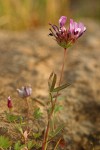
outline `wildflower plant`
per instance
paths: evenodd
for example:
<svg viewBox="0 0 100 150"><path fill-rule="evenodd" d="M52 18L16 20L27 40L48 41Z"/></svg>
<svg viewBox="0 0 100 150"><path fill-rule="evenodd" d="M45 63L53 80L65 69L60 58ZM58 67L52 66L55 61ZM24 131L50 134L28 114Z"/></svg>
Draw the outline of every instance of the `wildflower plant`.
<svg viewBox="0 0 100 150"><path fill-rule="evenodd" d="M57 103L58 98L60 94L60 91L66 88L71 84L68 83L62 84L64 69L66 59L66 55L69 47L73 45L77 40L80 36L81 37L86 30L86 28L83 23L80 22L80 23L75 22L73 19L70 19L68 30L65 26L67 19L67 17L65 16L61 16L59 20L59 26L55 25L54 25L50 23L50 31L49 35L53 37L54 39L58 44L58 45L62 47L64 51L62 64L61 71L59 78L59 80L57 74L54 72L51 73L48 80L49 97L49 101L48 106L41 102L35 98L31 98L32 92L32 87L30 86L23 86L19 89L17 89L17 90L19 97L25 100L25 104L27 107L27 111L26 120L23 121L23 117L21 116L19 116L13 115L12 110L13 105L10 96L7 99L7 106L9 110L9 113L6 112L6 117L9 123L14 122L16 126L16 127L19 132L22 138L15 143L14 144L14 149L16 150L23 149L29 150L42 148L40 149L44 150L48 150L48 145L52 140L63 128L63 126L62 125L58 126L55 126L55 115L58 111L62 109L62 106L59 106ZM39 133L39 130L37 133L33 133L32 129L30 129L29 123L30 119L29 99L30 98L46 108L47 112L47 124L45 128L43 133ZM34 108L33 117L34 117L32 121L33 125L34 125L34 120L37 120L41 118L43 114L40 108ZM0 138L1 146L0 148L6 148L6 149L11 145L10 140L2 136ZM65 140L60 137L57 141L54 147L54 150L57 150L58 145L60 145L63 147L65 144ZM41 136L43 138L41 143L39 143L38 140ZM4 144L3 142L4 139ZM57 84L58 82L58 86ZM34 140L35 138L35 142Z"/></svg>
<svg viewBox="0 0 100 150"><path fill-rule="evenodd" d="M49 35L54 37L58 44L65 49L66 49L72 45L81 35L82 37L82 35L86 30L86 28L83 23L79 22L81 23L74 22L73 19L70 19L70 22L68 30L65 26L67 19L67 17L65 16L61 16L61 18L59 20L59 27L55 25L50 24L51 28L48 30L50 30L50 34Z"/></svg>
<svg viewBox="0 0 100 150"><path fill-rule="evenodd" d="M56 107L57 101L59 95L59 91L64 89L65 88L69 86L69 84L67 84L61 85L63 74L64 70L65 60L67 49L75 43L79 37L81 37L86 30L86 28L83 23L79 22L81 23L74 22L73 19L70 19L70 22L68 30L65 26L67 19L67 17L65 16L61 16L59 20L59 28L57 25L53 25L50 23L51 28L49 29L50 31L49 35L53 37L54 37L54 39L58 44L59 45L64 49L64 53L62 65L60 76L59 80L58 87L54 87L56 86L57 76L55 73L51 73L51 76L50 74L48 85L49 83L49 92L51 104L51 110L48 114L48 121L44 136L44 138L42 146L42 150L47 150L48 148L50 128L50 123L53 117L54 112ZM59 139L55 147L55 149L57 148L58 144L59 144L61 139ZM57 93L56 94L55 98L53 98L53 93Z"/></svg>

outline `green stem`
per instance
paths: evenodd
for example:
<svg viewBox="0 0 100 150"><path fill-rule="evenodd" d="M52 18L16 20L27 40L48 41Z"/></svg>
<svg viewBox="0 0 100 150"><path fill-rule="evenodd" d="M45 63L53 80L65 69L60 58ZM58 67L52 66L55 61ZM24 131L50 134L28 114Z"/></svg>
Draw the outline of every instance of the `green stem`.
<svg viewBox="0 0 100 150"><path fill-rule="evenodd" d="M26 98L26 102L27 108L27 119L29 119L29 109L28 98Z"/></svg>
<svg viewBox="0 0 100 150"><path fill-rule="evenodd" d="M27 119L27 130L29 127L29 107L28 98L26 98L27 111L27 117L26 115Z"/></svg>
<svg viewBox="0 0 100 150"><path fill-rule="evenodd" d="M50 99L52 110L53 108L53 100L52 93L49 93L50 97Z"/></svg>
<svg viewBox="0 0 100 150"><path fill-rule="evenodd" d="M61 137L57 142L55 147L54 150L56 150L61 140Z"/></svg>

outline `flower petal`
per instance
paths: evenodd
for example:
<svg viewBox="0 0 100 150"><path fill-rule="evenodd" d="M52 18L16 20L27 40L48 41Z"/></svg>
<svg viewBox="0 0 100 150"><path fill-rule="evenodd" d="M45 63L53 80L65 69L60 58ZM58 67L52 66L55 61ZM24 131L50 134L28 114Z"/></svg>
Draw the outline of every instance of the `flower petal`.
<svg viewBox="0 0 100 150"><path fill-rule="evenodd" d="M66 16L61 16L60 20L59 18L59 23L60 27L63 27L65 25L67 18Z"/></svg>
<svg viewBox="0 0 100 150"><path fill-rule="evenodd" d="M70 32L72 33L74 29L74 23L73 19L70 19Z"/></svg>

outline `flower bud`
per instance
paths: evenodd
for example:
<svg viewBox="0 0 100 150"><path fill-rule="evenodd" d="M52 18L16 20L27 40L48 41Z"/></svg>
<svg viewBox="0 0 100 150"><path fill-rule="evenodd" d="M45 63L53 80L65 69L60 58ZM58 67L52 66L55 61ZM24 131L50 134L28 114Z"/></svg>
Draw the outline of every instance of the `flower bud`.
<svg viewBox="0 0 100 150"><path fill-rule="evenodd" d="M7 105L10 110L13 106L12 105L12 101L10 97L10 95L7 100Z"/></svg>

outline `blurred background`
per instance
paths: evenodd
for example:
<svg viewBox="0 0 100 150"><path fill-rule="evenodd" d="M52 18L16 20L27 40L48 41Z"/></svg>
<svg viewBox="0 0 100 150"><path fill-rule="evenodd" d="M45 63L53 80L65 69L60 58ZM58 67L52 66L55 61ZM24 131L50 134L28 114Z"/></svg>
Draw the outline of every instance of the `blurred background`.
<svg viewBox="0 0 100 150"><path fill-rule="evenodd" d="M57 22L57 20L61 15L65 15L69 17L76 18L83 17L91 18L95 19L100 20L100 0L0 0L0 28L15 30L30 29L34 27L37 27L46 25L50 22L55 23L55 19Z"/></svg>

